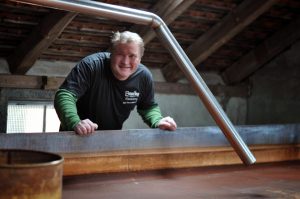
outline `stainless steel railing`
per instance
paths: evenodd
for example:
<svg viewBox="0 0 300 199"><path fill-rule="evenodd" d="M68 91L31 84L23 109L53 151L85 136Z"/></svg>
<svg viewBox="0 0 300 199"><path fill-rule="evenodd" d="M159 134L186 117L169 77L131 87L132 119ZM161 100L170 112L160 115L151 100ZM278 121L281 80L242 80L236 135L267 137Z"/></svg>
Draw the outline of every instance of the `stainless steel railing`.
<svg viewBox="0 0 300 199"><path fill-rule="evenodd" d="M93 1L81 0L13 0L25 3L32 4L75 12L91 15L99 16L111 19L121 20L132 23L150 26L154 29L162 43L167 47L172 56L195 89L198 95L224 134L243 162L244 164L248 165L253 164L256 160L252 153L244 142L227 116L207 86L204 81L187 56L162 19L158 16L152 13L135 9Z"/></svg>

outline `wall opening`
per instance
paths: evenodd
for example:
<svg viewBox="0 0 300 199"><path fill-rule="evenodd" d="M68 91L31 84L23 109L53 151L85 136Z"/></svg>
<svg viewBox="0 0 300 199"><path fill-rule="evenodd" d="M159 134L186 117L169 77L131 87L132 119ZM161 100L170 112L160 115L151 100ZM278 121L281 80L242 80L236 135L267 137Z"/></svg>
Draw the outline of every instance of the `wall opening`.
<svg viewBox="0 0 300 199"><path fill-rule="evenodd" d="M9 101L7 109L7 133L26 133L49 132L58 132L59 128L60 122L54 109L53 102L47 101Z"/></svg>

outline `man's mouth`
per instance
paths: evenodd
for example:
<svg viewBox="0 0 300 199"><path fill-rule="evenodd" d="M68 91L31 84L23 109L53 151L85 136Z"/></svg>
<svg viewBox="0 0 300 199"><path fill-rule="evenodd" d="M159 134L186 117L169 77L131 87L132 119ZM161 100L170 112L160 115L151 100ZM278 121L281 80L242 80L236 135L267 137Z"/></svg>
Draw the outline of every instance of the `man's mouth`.
<svg viewBox="0 0 300 199"><path fill-rule="evenodd" d="M119 66L120 69L131 69L131 67L129 66Z"/></svg>

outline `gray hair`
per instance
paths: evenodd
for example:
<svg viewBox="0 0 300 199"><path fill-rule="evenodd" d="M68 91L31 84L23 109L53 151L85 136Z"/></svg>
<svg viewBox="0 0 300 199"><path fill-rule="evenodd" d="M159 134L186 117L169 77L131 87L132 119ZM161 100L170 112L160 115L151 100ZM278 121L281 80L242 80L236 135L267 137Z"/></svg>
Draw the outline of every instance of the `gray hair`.
<svg viewBox="0 0 300 199"><path fill-rule="evenodd" d="M140 48L140 52L142 57L144 53L144 43L142 38L136 33L128 31L120 32L119 33L118 31L114 33L111 40L113 51L115 46L121 43L129 43L133 42L138 44Z"/></svg>

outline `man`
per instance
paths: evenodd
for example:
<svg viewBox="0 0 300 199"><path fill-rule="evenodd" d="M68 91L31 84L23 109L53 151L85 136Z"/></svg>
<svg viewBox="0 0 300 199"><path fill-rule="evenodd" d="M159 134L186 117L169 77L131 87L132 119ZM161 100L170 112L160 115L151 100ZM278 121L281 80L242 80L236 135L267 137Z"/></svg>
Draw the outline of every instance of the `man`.
<svg viewBox="0 0 300 199"><path fill-rule="evenodd" d="M96 53L86 57L79 62L72 70L56 93L54 103L56 111L61 122L61 130L73 130L80 135L88 135L92 133L97 129L103 130L116 129L121 129L124 121L127 119L131 111L137 106L137 111L143 119L145 123L152 128L158 128L166 130L176 130L177 126L174 120L170 117L163 118L158 105L154 99L154 92L152 76L148 69L140 63L144 52L144 46L142 38L136 33L126 31L121 33L117 32L112 37L112 53Z"/></svg>

